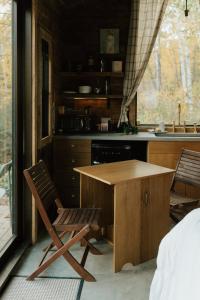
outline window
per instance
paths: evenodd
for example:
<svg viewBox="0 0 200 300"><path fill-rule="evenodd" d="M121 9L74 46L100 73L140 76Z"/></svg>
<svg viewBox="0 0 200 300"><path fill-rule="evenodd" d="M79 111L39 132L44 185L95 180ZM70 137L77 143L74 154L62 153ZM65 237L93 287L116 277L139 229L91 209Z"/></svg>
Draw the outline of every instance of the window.
<svg viewBox="0 0 200 300"><path fill-rule="evenodd" d="M30 130L30 118L32 105L30 101L31 89L30 90L31 77L30 54L31 44L28 38L24 39L25 33L27 38L31 31L31 16L30 11L31 5L30 1L0 0L0 268L7 262L24 238L24 233L29 234L30 230L29 220L31 219L31 202L24 201L25 188L23 190L23 175L22 171L25 163L29 166L32 157L30 152L32 148L27 142L27 138L32 139L32 135ZM28 124L29 126L23 126L24 124Z"/></svg>
<svg viewBox="0 0 200 300"><path fill-rule="evenodd" d="M39 54L39 67L40 89L40 126L39 127L40 133L39 137L42 144L48 143L49 139L51 137L52 127L51 129L52 117L51 109L52 103L52 39L49 33L44 29L40 27L40 31Z"/></svg>
<svg viewBox="0 0 200 300"><path fill-rule="evenodd" d="M13 72L12 37L12 24L13 20L12 7L12 1L1 1L0 2L0 72L0 145L0 218L0 257L2 252L2 251L10 240L15 232L13 216L13 208L14 206L12 188L12 179L13 151L13 147L12 143L13 139L13 116L12 112L13 104L13 80L12 82Z"/></svg>
<svg viewBox="0 0 200 300"><path fill-rule="evenodd" d="M163 120L166 124L171 124L173 120L178 122L178 105L181 104L181 123L186 120L186 124L191 124L195 122L200 123L200 85L199 83L200 73L200 6L199 1L195 0L191 2L189 10L189 16L185 17L184 13L185 5L185 1L175 0L170 0L150 59L144 76L138 90L137 99L137 119L142 124L157 124Z"/></svg>
<svg viewBox="0 0 200 300"><path fill-rule="evenodd" d="M42 138L43 138L49 135L49 108L50 110L49 103L49 45L47 41L43 39L42 40L42 106Z"/></svg>

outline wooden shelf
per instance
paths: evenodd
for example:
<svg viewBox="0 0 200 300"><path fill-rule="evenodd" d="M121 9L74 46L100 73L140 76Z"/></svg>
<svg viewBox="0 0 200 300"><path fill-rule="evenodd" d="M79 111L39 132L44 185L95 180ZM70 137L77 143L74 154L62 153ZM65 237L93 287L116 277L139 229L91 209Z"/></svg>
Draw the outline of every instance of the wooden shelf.
<svg viewBox="0 0 200 300"><path fill-rule="evenodd" d="M97 94L99 95L95 94L62 94L62 98L63 97L66 99L72 99L76 100L77 98L77 100L84 99L106 99L104 100L111 99L122 99L123 97L123 95L115 94L106 95L104 94Z"/></svg>
<svg viewBox="0 0 200 300"><path fill-rule="evenodd" d="M61 72L60 74L63 76L71 78L69 77L78 77L76 78L81 77L114 77L123 78L124 76L124 72L118 72L120 73L116 72Z"/></svg>

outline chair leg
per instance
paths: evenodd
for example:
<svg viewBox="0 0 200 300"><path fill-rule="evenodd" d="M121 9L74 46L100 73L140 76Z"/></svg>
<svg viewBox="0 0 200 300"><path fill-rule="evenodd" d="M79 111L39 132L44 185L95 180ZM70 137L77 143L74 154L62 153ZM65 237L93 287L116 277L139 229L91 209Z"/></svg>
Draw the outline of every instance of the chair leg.
<svg viewBox="0 0 200 300"><path fill-rule="evenodd" d="M84 237L82 240L85 246L86 245L88 248L89 246L89 251L94 255L102 255L102 253L95 247L90 243L88 239Z"/></svg>
<svg viewBox="0 0 200 300"><path fill-rule="evenodd" d="M89 251L89 246L86 246L84 253L81 260L81 265L84 267L86 261Z"/></svg>
<svg viewBox="0 0 200 300"><path fill-rule="evenodd" d="M28 280L32 280L36 277L42 272L49 267L49 265L55 261L56 259L62 255L81 277L87 281L96 281L94 277L78 263L78 262L71 254L68 250L71 246L82 239L84 235L86 235L89 231L89 226L85 226L84 228L71 239L61 246L57 245L58 249L56 252L41 265L26 279Z"/></svg>
<svg viewBox="0 0 200 300"><path fill-rule="evenodd" d="M53 240L49 245L44 248L43 249L44 252L47 252L56 245L54 244ZM60 239L66 234L70 231L64 231L60 233L59 236Z"/></svg>
<svg viewBox="0 0 200 300"><path fill-rule="evenodd" d="M67 252L63 255L64 257L67 261L73 268L83 279L87 281L92 282L96 281L95 277L90 273L79 263L78 262L71 254L72 253Z"/></svg>
<svg viewBox="0 0 200 300"><path fill-rule="evenodd" d="M179 221L178 218L176 218L171 212L170 215L171 219L175 222L175 224L179 223L180 219Z"/></svg>

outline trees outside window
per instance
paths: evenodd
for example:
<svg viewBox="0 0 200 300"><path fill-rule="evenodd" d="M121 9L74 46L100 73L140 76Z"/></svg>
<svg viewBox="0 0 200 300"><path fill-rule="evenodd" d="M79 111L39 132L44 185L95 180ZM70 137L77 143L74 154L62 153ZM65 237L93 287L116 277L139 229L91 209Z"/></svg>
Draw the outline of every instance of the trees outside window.
<svg viewBox="0 0 200 300"><path fill-rule="evenodd" d="M137 119L142 124L157 124L163 120L166 124L171 124L174 119L177 123L178 117L178 104L181 104L181 122L186 121L187 125L195 122L200 123L200 84L199 82L200 76L200 5L198 0L192 0L188 18L184 16L185 1L181 0L170 0L152 53L144 76L138 90L137 115Z"/></svg>

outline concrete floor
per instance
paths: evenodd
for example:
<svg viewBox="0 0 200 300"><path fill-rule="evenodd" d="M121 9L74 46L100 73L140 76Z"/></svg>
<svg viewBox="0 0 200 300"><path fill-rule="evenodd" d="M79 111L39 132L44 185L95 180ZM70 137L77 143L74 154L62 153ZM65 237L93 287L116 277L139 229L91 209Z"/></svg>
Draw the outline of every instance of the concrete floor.
<svg viewBox="0 0 200 300"><path fill-rule="evenodd" d="M92 283L84 282L81 296L81 300L136 300L148 300L149 290L152 279L155 269L155 259L134 267L131 265L125 265L122 271L118 273L113 273L112 268L112 247L103 241L94 243L102 252L103 256L96 256L89 254L86 264L86 268L94 275L97 281ZM29 248L26 253L20 264L14 273L15 275L28 276L37 266L41 257L41 249L48 243L48 239L45 237L34 246ZM46 271L41 274L43 276L68 277L78 277L71 267L67 264L63 258L61 257L49 267ZM73 247L72 252L77 259L80 259L83 249L82 250L78 244Z"/></svg>

